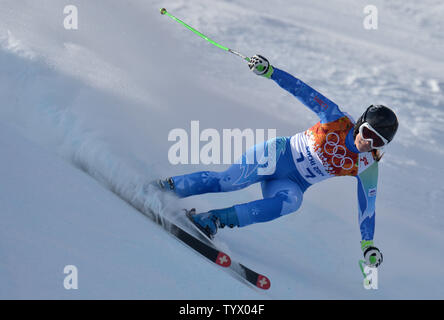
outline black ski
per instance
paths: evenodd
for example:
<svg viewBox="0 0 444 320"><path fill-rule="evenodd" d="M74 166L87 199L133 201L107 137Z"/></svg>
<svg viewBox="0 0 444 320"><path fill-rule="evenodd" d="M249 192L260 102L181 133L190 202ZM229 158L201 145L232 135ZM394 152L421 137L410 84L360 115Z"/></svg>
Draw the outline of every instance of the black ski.
<svg viewBox="0 0 444 320"><path fill-rule="evenodd" d="M232 260L230 256L216 248L214 244L205 236L202 237L205 239L200 239L164 217L161 215L148 208L144 204L143 197L136 197L129 201L114 191L120 198L157 224L170 234L212 262L227 269L237 278L248 283L265 290L270 288L270 280L265 276L254 271L240 263ZM148 192L148 185L142 189L144 193ZM201 234L203 233L196 228L195 228Z"/></svg>
<svg viewBox="0 0 444 320"><path fill-rule="evenodd" d="M236 274L241 276L244 280L260 288L265 290L269 288L271 284L269 279L265 276L258 273L240 263L236 262L232 262L231 268ZM194 208L190 210L184 209L186 215L191 224L202 236L205 242L214 247L213 241L213 236L209 232L209 231L202 228L197 224L193 222L192 215L196 213Z"/></svg>
<svg viewBox="0 0 444 320"><path fill-rule="evenodd" d="M271 284L269 278L261 274L260 274L253 270L240 263L234 261L229 269L233 270L242 277L248 282L261 289L266 290L270 288Z"/></svg>
<svg viewBox="0 0 444 320"><path fill-rule="evenodd" d="M231 260L230 256L212 246L205 243L188 232L187 231L150 210L144 209L148 212L143 214L155 222L165 230L188 246L196 251L209 260L223 267L229 267L231 264Z"/></svg>
<svg viewBox="0 0 444 320"><path fill-rule="evenodd" d="M238 278L243 281L245 281L261 289L266 290L270 288L271 283L269 279L265 276L256 272L240 263L232 260L230 256L219 250L209 240L204 241L191 234L187 231L154 212L145 208L143 211L139 210L146 216L155 222L165 230L196 251L211 261L221 266L226 268Z"/></svg>

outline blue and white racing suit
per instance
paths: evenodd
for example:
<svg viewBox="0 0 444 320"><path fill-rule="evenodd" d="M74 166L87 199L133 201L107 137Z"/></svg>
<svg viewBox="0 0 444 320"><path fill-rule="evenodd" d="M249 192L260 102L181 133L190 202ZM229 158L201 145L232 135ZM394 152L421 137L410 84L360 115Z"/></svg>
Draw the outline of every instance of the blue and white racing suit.
<svg viewBox="0 0 444 320"><path fill-rule="evenodd" d="M359 152L354 144L353 130L354 126L353 120L339 109L337 105L303 82L275 67L271 79L294 96L319 116L320 121L307 130L290 137L278 137L254 146L243 155L241 160L222 172L204 171L173 177L176 194L181 197L213 192L224 192L237 190L258 182L261 183L263 199L236 205L234 207L238 217L240 227L255 223L269 221L298 210L302 202L304 192L313 184L334 176L356 176L358 183L358 217L362 240L373 240L375 221L375 207L378 173L378 164L372 152ZM261 160L263 156L268 156L271 149L275 154L275 168L272 174L262 174L269 164Z"/></svg>

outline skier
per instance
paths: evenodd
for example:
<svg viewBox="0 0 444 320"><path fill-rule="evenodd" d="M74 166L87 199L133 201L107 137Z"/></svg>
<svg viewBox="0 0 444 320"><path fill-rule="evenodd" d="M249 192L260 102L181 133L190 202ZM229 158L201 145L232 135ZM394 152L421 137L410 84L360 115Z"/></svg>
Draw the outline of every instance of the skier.
<svg viewBox="0 0 444 320"><path fill-rule="evenodd" d="M333 102L297 78L271 65L267 59L258 54L250 58L249 67L255 74L273 80L281 87L289 92L319 116L320 121L310 128L291 137L278 137L254 146L242 155L242 160L222 172L203 171L172 177L157 182L163 190L170 190L180 197L184 197L213 192L224 192L237 190L258 182L261 183L263 199L197 214L194 209L186 212L191 221L209 237L213 238L219 228L227 227L242 227L256 223L269 221L298 210L302 202L304 192L313 184L334 176L353 176L357 177L358 214L361 236L361 248L366 262L369 266L378 267L383 261L382 253L373 243L375 220L375 203L377 190L378 164L381 157L381 149L393 139L398 127L398 121L394 112L384 105L370 105L356 123ZM275 153L274 172L262 175L261 171L271 164L260 160L273 152Z"/></svg>

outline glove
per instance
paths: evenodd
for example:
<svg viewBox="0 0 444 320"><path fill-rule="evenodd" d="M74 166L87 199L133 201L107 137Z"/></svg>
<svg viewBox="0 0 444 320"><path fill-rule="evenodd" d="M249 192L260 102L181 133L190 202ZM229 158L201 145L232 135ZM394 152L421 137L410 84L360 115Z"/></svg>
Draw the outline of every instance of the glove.
<svg viewBox="0 0 444 320"><path fill-rule="evenodd" d="M248 65L251 71L258 75L263 76L270 79L273 72L274 71L272 66L266 58L260 55L253 55L255 56L251 57L249 63L248 61Z"/></svg>
<svg viewBox="0 0 444 320"><path fill-rule="evenodd" d="M361 248L367 265L371 267L376 267L380 266L383 261L383 256L379 249L377 248L373 245L373 241L363 241L365 240L361 241Z"/></svg>

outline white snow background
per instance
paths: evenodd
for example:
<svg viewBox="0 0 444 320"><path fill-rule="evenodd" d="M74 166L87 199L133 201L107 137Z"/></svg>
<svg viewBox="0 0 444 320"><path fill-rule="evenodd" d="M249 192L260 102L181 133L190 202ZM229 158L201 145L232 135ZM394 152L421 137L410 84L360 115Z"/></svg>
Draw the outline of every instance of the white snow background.
<svg viewBox="0 0 444 320"><path fill-rule="evenodd" d="M0 0L0 299L425 299L443 299L444 258L443 254L444 142L444 3L439 0L312 1L304 0L252 1L240 0L146 1L138 0ZM400 122L398 134L381 161L377 204L375 242L385 256L379 272L379 290L364 290L358 261L361 257L355 178L334 178L308 188L300 211L270 222L233 230L221 229L215 242L232 257L271 278L272 288L266 292L252 289L182 245L116 195L128 200L137 199L144 181L201 170L224 170L226 165L170 165L168 133L177 127L190 131L190 121L199 120L201 129L275 128L279 136L289 136L304 130L318 121L316 115L274 83L251 73L242 59L218 49L159 12L162 7L216 41L248 55L263 54L274 65L302 79L356 118L371 104L387 104L397 112ZM201 211L253 200L260 197L259 185L235 193L203 195L166 203L170 208L195 207ZM364 9L369 3L378 7L378 30L367 30L363 27ZM78 8L79 30L64 29L64 6L73 4ZM64 266L75 265L79 271L78 290L64 289ZM152 205L160 205L155 193L145 200Z"/></svg>

